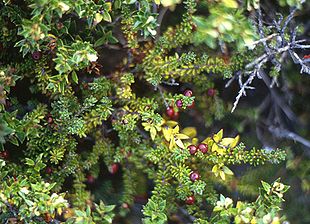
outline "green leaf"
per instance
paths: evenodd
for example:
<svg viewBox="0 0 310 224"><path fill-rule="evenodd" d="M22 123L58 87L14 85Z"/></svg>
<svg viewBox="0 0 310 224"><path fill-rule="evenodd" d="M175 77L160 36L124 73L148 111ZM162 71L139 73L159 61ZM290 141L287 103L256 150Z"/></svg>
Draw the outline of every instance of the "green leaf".
<svg viewBox="0 0 310 224"><path fill-rule="evenodd" d="M35 164L36 163L32 160L28 158L24 159L27 161L25 163L30 166L34 166Z"/></svg>
<svg viewBox="0 0 310 224"><path fill-rule="evenodd" d="M227 166L223 166L223 170L225 174L230 175L234 175L234 174Z"/></svg>
<svg viewBox="0 0 310 224"><path fill-rule="evenodd" d="M102 45L106 43L106 37L105 36L100 38L94 43L94 47L97 47Z"/></svg>
<svg viewBox="0 0 310 224"><path fill-rule="evenodd" d="M112 19L110 15L107 11L103 11L103 14L102 14L104 21L111 22L112 22Z"/></svg>
<svg viewBox="0 0 310 224"><path fill-rule="evenodd" d="M11 137L10 135L9 141L13 144L17 146L19 146L19 142L17 138L17 137L12 135Z"/></svg>
<svg viewBox="0 0 310 224"><path fill-rule="evenodd" d="M74 211L77 216L80 217L84 217L85 216L85 212L78 210L76 210Z"/></svg>
<svg viewBox="0 0 310 224"><path fill-rule="evenodd" d="M72 79L74 82L74 83L78 84L78 77L76 72L74 71L72 71L71 75L72 73Z"/></svg>
<svg viewBox="0 0 310 224"><path fill-rule="evenodd" d="M266 192L269 192L271 187L269 184L263 181L261 181L263 188Z"/></svg>

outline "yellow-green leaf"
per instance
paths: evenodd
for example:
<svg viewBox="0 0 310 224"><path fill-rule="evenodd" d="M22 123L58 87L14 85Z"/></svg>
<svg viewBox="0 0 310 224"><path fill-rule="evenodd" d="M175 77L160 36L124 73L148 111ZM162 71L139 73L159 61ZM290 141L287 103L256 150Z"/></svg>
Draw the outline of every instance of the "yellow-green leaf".
<svg viewBox="0 0 310 224"><path fill-rule="evenodd" d="M231 144L234 140L234 138L224 138L221 140L221 144L227 147L230 147Z"/></svg>
<svg viewBox="0 0 310 224"><path fill-rule="evenodd" d="M222 171L220 171L219 174L222 180L225 180L225 173Z"/></svg>
<svg viewBox="0 0 310 224"><path fill-rule="evenodd" d="M182 1L180 0L161 0L161 2L164 7L168 7L173 6L176 4L180 3Z"/></svg>
<svg viewBox="0 0 310 224"><path fill-rule="evenodd" d="M183 134L176 134L176 137L179 139L189 139L189 137L187 135Z"/></svg>
<svg viewBox="0 0 310 224"><path fill-rule="evenodd" d="M223 4L227 7L230 8L238 8L238 3L234 0L222 0Z"/></svg>
<svg viewBox="0 0 310 224"><path fill-rule="evenodd" d="M166 140L166 141L170 141L170 140L172 136L172 129L167 127L162 129L164 137Z"/></svg>
<svg viewBox="0 0 310 224"><path fill-rule="evenodd" d="M95 16L95 20L96 24L100 23L102 21L103 17L100 13L96 13Z"/></svg>
<svg viewBox="0 0 310 224"><path fill-rule="evenodd" d="M237 143L238 144L240 138L239 135L234 138L223 138L221 141L221 145L223 145L229 148L233 148L236 147Z"/></svg>
<svg viewBox="0 0 310 224"><path fill-rule="evenodd" d="M234 174L227 166L223 166L223 168L222 168L224 173L228 175L234 175Z"/></svg>
<svg viewBox="0 0 310 224"><path fill-rule="evenodd" d="M174 137L172 137L170 141L169 148L170 149L172 149L174 147L175 143Z"/></svg>
<svg viewBox="0 0 310 224"><path fill-rule="evenodd" d="M185 148L184 144L183 143L180 139L177 139L175 142L177 146L178 146L183 149Z"/></svg>
<svg viewBox="0 0 310 224"><path fill-rule="evenodd" d="M240 138L240 137L238 134L234 139L234 141L232 142L230 147L232 148L236 147L239 142Z"/></svg>
<svg viewBox="0 0 310 224"><path fill-rule="evenodd" d="M166 121L166 125L168 125L170 127L174 127L179 124L177 123L179 122L168 120L170 121Z"/></svg>
<svg viewBox="0 0 310 224"><path fill-rule="evenodd" d="M173 128L173 133L175 134L179 133L179 126L178 125Z"/></svg>
<svg viewBox="0 0 310 224"><path fill-rule="evenodd" d="M157 132L155 128L153 127L151 127L150 130L150 135L152 140L154 140L156 136Z"/></svg>
<svg viewBox="0 0 310 224"><path fill-rule="evenodd" d="M220 141L223 137L223 129L221 129L218 133L213 136L213 140L217 143L221 142Z"/></svg>
<svg viewBox="0 0 310 224"><path fill-rule="evenodd" d="M214 173L217 173L218 167L218 165L214 165L212 169L213 174Z"/></svg>
<svg viewBox="0 0 310 224"><path fill-rule="evenodd" d="M149 123L145 122L143 122L142 125L146 131L149 131L151 127L151 125Z"/></svg>
<svg viewBox="0 0 310 224"><path fill-rule="evenodd" d="M197 135L197 131L195 127L187 127L185 128L180 132L190 137L191 138L195 137Z"/></svg>
<svg viewBox="0 0 310 224"><path fill-rule="evenodd" d="M193 138L192 140L192 144L196 145L197 143L198 145L199 139L197 138Z"/></svg>

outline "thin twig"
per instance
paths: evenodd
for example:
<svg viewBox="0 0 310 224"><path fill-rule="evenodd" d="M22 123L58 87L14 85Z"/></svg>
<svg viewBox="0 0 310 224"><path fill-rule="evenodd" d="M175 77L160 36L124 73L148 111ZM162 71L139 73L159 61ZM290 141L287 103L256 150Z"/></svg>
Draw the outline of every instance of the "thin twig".
<svg viewBox="0 0 310 224"><path fill-rule="evenodd" d="M162 87L158 85L158 86L155 87L155 91L156 90L158 89L161 96L163 100L166 107L167 109L169 106L169 105L166 100L163 94Z"/></svg>
<svg viewBox="0 0 310 224"><path fill-rule="evenodd" d="M288 130L277 127L271 126L268 128L271 133L275 136L279 138L284 138L292 140L300 143L310 149L310 141L306 139L295 133Z"/></svg>
<svg viewBox="0 0 310 224"><path fill-rule="evenodd" d="M276 33L274 33L266 37L260 39L249 44L247 44L244 46L251 48L249 49L254 49L256 45L262 43L262 42L266 42L266 41L270 40L275 37L279 35Z"/></svg>

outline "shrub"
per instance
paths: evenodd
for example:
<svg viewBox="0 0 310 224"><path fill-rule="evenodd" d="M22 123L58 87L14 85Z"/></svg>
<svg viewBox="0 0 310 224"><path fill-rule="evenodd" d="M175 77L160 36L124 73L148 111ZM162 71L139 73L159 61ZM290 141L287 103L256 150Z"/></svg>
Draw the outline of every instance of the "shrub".
<svg viewBox="0 0 310 224"><path fill-rule="evenodd" d="M273 147L257 132L263 146L259 147L253 130L248 130L245 122L252 123L263 121L262 115L271 101L275 109L265 121L268 129L274 137L291 139L307 146L308 141L285 126L287 120L298 122L285 97L278 93L273 86L283 84L285 69L292 67L303 73L310 74L307 40L303 39L303 13L310 4L302 1L261 2L256 0L238 1L233 0L203 1L188 0L180 1L157 0L153 1L119 0L112 1L94 0L46 0L10 1L1 1L0 72L0 219L4 223L105 223L118 222L137 206L142 204L143 223L164 223L175 220L186 223L283 223L287 217L280 212L284 196L289 187L281 182L278 174L268 183L254 175L254 171L274 169L282 165L288 153L291 162L296 158L288 143L284 149ZM256 110L253 105L260 101L249 97L247 103L239 108L238 101L256 86L258 94L266 92L264 84L270 89L270 94ZM223 83L230 87L231 93L225 95ZM298 27L293 19L297 14L301 14ZM279 3L281 7L277 15L274 10ZM248 165L261 168L251 170ZM290 60L294 66L287 64L285 60Z"/></svg>

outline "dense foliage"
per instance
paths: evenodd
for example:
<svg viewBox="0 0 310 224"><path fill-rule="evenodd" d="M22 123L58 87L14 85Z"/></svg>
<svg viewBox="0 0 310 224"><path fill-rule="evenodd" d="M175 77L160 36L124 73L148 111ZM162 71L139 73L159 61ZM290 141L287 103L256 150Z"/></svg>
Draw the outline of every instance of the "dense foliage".
<svg viewBox="0 0 310 224"><path fill-rule="evenodd" d="M169 222L188 223L283 223L294 217L294 213L281 212L284 194L288 189L289 177L283 172L291 172L301 180L303 193L310 191L309 168L306 151L310 143L298 134L301 113L290 108L293 98L279 93L279 86L285 91L299 85L306 89L300 74L310 74L307 33L310 25L305 23L310 2L296 0L262 1L211 0L207 1L183 0L111 0L1 0L0 5L0 183L0 223L113 223L119 223L125 220L130 223L165 223ZM282 138L296 141L281 144L276 140ZM133 221L130 217L139 218L137 209L143 212L141 220ZM308 115L302 119L307 124ZM307 214L301 222L310 218ZM308 129L301 134L309 135ZM251 96L255 92L259 97Z"/></svg>

